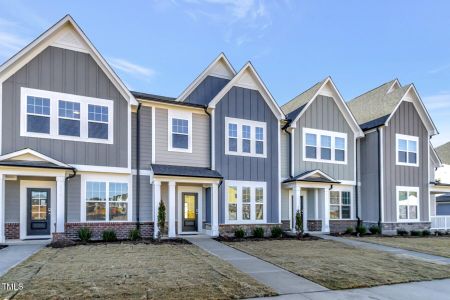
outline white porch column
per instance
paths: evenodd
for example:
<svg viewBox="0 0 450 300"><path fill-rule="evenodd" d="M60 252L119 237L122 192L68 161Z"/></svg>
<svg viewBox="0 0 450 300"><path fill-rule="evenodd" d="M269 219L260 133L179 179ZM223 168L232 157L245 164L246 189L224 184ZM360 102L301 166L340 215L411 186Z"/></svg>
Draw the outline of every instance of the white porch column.
<svg viewBox="0 0 450 300"><path fill-rule="evenodd" d="M297 211L301 209L301 203L300 205L301 197L301 187L297 185L295 185L292 190L292 194L294 198L294 205L293 210L292 231L295 232L296 232L296 215Z"/></svg>
<svg viewBox="0 0 450 300"><path fill-rule="evenodd" d="M211 189L211 235L214 236L218 236L219 234L219 227L218 223L219 213L218 204L219 199L218 194L218 185L217 183L213 183Z"/></svg>
<svg viewBox="0 0 450 300"><path fill-rule="evenodd" d="M314 196L315 194L314 205L315 205L314 210L314 220L319 220L319 195L318 191L319 192L317 188L315 190Z"/></svg>
<svg viewBox="0 0 450 300"><path fill-rule="evenodd" d="M322 225L322 231L325 232L329 232L330 230L329 224L330 214L330 192L329 188L325 188L324 191L325 196L324 206L324 221Z"/></svg>
<svg viewBox="0 0 450 300"><path fill-rule="evenodd" d="M308 199L307 194L306 192L306 197L303 197L303 228L304 232L308 231L307 225L308 215L308 203L307 205Z"/></svg>
<svg viewBox="0 0 450 300"><path fill-rule="evenodd" d="M168 237L171 238L176 236L175 224L176 216L175 202L176 194L176 185L175 181L169 181L168 205Z"/></svg>
<svg viewBox="0 0 450 300"><path fill-rule="evenodd" d="M5 236L5 183L4 179L5 175L4 174L0 174L0 243L4 243L6 239Z"/></svg>
<svg viewBox="0 0 450 300"><path fill-rule="evenodd" d="M56 179L57 184L56 189L56 233L62 233L66 230L64 229L65 221L65 176L57 176Z"/></svg>
<svg viewBox="0 0 450 300"><path fill-rule="evenodd" d="M159 229L158 226L158 211L159 205L161 198L161 182L156 180L153 183L153 214L154 232L153 237L156 239L158 236Z"/></svg>

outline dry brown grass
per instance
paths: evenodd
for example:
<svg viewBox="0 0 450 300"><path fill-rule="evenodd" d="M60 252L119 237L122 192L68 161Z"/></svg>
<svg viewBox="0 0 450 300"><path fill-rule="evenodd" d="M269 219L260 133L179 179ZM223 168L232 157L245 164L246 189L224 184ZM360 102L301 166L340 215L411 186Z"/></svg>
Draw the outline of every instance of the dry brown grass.
<svg viewBox="0 0 450 300"><path fill-rule="evenodd" d="M358 238L358 240L376 243L405 249L434 255L446 257L450 258L450 237L400 237L394 236L396 237L368 237Z"/></svg>
<svg viewBox="0 0 450 300"><path fill-rule="evenodd" d="M411 259L403 258L382 252L357 248L331 241L320 240L314 241L281 240L277 241L245 242L226 243L230 246L256 256L331 289L343 289L374 286L388 284L416 281L446 278L450 277L450 267Z"/></svg>
<svg viewBox="0 0 450 300"><path fill-rule="evenodd" d="M179 245L112 244L108 245L93 245L81 246L59 249L45 248L20 265L14 268L1 278L0 282L22 282L25 288L15 295L14 299L58 299L62 298L81 299L91 298L126 299L221 299L256 297L274 295L274 291L262 285L250 277L238 271L229 264L205 252L193 245ZM7 297L12 297L14 293L8 293L0 290L0 298Z"/></svg>

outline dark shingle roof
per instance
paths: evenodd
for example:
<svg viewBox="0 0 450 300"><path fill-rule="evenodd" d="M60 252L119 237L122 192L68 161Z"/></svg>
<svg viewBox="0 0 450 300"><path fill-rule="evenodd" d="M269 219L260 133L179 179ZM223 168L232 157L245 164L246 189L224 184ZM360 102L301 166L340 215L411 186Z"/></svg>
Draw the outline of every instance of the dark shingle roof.
<svg viewBox="0 0 450 300"><path fill-rule="evenodd" d="M448 142L445 144L440 146L435 149L440 159L443 164L450 164L450 142Z"/></svg>
<svg viewBox="0 0 450 300"><path fill-rule="evenodd" d="M154 175L177 176L188 177L211 178L216 178L223 179L222 175L216 171L206 168L198 167L180 166L168 165L153 164L151 167L153 171Z"/></svg>
<svg viewBox="0 0 450 300"><path fill-rule="evenodd" d="M133 96L141 100L157 101L158 102L171 104L175 105L186 106L201 108L205 108L205 105L193 103L174 101L177 99L176 98L157 95L145 93L134 91L132 91Z"/></svg>
<svg viewBox="0 0 450 300"><path fill-rule="evenodd" d="M319 171L325 174L323 171L317 170L309 170L311 171L306 171L302 173L291 178L285 180L284 183L292 182L297 181L311 182L330 183L339 183L339 181L333 180L328 179L323 176L312 176L315 172ZM305 176L307 177L304 176L308 174L311 173L311 176ZM327 175L329 178L333 178L331 176Z"/></svg>
<svg viewBox="0 0 450 300"><path fill-rule="evenodd" d="M50 162L42 161L31 161L11 160L3 160L5 161L0 161L0 166L6 166L21 167L40 168L61 169L66 169L71 170L75 169L75 168L68 166L61 166Z"/></svg>
<svg viewBox="0 0 450 300"><path fill-rule="evenodd" d="M446 194L436 197L436 202L450 202L450 194Z"/></svg>

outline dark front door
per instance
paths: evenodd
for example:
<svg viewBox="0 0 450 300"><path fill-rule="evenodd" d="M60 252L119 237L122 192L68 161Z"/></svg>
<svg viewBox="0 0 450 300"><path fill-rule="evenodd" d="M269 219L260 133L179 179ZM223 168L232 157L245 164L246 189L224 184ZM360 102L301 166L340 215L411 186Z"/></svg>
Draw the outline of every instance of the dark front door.
<svg viewBox="0 0 450 300"><path fill-rule="evenodd" d="M198 230L197 224L198 224L198 193L182 193L182 232L192 232Z"/></svg>
<svg viewBox="0 0 450 300"><path fill-rule="evenodd" d="M27 211L27 235L31 236L34 235L50 235L50 189L42 188L27 188L27 202L28 206Z"/></svg>

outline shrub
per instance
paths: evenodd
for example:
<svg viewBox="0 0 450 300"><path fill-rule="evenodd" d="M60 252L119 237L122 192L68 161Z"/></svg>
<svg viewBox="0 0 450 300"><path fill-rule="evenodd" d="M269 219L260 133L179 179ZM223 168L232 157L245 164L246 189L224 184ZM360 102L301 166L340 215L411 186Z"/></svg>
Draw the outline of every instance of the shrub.
<svg viewBox="0 0 450 300"><path fill-rule="evenodd" d="M345 231L345 234L352 234L354 231L353 227L347 227Z"/></svg>
<svg viewBox="0 0 450 300"><path fill-rule="evenodd" d="M422 231L418 230L411 230L411 236L422 236Z"/></svg>
<svg viewBox="0 0 450 300"><path fill-rule="evenodd" d="M239 229L236 229L234 233L235 237L235 238L239 238L240 239L245 237L245 231L241 228L237 228Z"/></svg>
<svg viewBox="0 0 450 300"><path fill-rule="evenodd" d="M137 228L133 228L135 229L131 229L129 233L129 239L133 241L135 241L141 239L141 237L140 230Z"/></svg>
<svg viewBox="0 0 450 300"><path fill-rule="evenodd" d="M297 238L300 239L303 235L303 210L297 210L295 217L295 228L297 232Z"/></svg>
<svg viewBox="0 0 450 300"><path fill-rule="evenodd" d="M423 230L422 235L425 236L430 236L431 235L431 231L429 230Z"/></svg>
<svg viewBox="0 0 450 300"><path fill-rule="evenodd" d="M379 226L374 225L370 227L369 230L372 234L377 235L375 234L380 234L381 232L381 230Z"/></svg>
<svg viewBox="0 0 450 300"><path fill-rule="evenodd" d="M360 226L356 226L355 230L358 234L362 236L363 234L364 236L367 232L367 228L365 226L361 225Z"/></svg>
<svg viewBox="0 0 450 300"><path fill-rule="evenodd" d="M408 235L408 231L406 229L400 228L401 229L397 229L397 235L403 236L407 236Z"/></svg>
<svg viewBox="0 0 450 300"><path fill-rule="evenodd" d="M264 238L264 229L261 227L258 227L254 228L253 232L253 236L257 238Z"/></svg>
<svg viewBox="0 0 450 300"><path fill-rule="evenodd" d="M107 229L102 232L102 238L104 242L112 242L117 241L116 231L115 233L115 231L111 229Z"/></svg>
<svg viewBox="0 0 450 300"><path fill-rule="evenodd" d="M283 232L282 228L278 226L277 227L273 227L271 230L271 234L272 238L280 238L282 236Z"/></svg>
<svg viewBox="0 0 450 300"><path fill-rule="evenodd" d="M158 231L158 239L160 242L161 238L161 237L165 229L165 224L166 210L164 202L161 200L158 209L157 221Z"/></svg>
<svg viewBox="0 0 450 300"><path fill-rule="evenodd" d="M90 240L92 236L92 232L90 228L86 227L83 227L78 230L78 236L80 240L84 243L86 243Z"/></svg>

